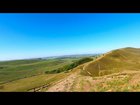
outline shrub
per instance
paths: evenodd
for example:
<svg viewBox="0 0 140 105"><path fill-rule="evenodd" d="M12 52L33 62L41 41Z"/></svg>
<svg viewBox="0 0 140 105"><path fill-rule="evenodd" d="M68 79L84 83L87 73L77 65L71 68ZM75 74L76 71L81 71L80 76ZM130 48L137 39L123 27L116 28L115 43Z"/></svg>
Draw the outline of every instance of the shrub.
<svg viewBox="0 0 140 105"><path fill-rule="evenodd" d="M0 67L0 69L3 69L5 67Z"/></svg>
<svg viewBox="0 0 140 105"><path fill-rule="evenodd" d="M92 58L86 57L87 58L83 58L70 64L64 66L60 68L53 70L44 72L47 74L54 73L58 73L67 71L76 67L82 64L93 60Z"/></svg>

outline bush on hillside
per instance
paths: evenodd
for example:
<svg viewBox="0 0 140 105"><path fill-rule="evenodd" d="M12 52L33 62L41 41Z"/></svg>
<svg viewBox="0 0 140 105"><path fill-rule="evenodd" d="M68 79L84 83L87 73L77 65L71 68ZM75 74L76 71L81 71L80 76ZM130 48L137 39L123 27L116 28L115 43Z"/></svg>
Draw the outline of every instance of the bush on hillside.
<svg viewBox="0 0 140 105"><path fill-rule="evenodd" d="M53 70L44 72L47 74L59 73L62 72L67 71L76 67L77 67L77 66L82 64L93 60L92 58L86 57L87 58L83 58L68 65L66 65L60 68Z"/></svg>
<svg viewBox="0 0 140 105"><path fill-rule="evenodd" d="M5 67L0 67L0 69L3 69Z"/></svg>

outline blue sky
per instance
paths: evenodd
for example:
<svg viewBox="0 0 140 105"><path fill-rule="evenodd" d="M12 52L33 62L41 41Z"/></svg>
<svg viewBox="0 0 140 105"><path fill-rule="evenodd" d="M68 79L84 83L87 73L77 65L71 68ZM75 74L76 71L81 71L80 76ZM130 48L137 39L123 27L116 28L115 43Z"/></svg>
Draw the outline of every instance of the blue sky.
<svg viewBox="0 0 140 105"><path fill-rule="evenodd" d="M118 14L118 13L114 14L110 13L57 13L34 13L36 14L30 13L21 13L16 14L12 13L1 13L0 16L0 60L22 59L23 58L32 58L52 56L73 54L96 53L103 53L114 49L126 47L140 47L140 14L130 14L122 13Z"/></svg>

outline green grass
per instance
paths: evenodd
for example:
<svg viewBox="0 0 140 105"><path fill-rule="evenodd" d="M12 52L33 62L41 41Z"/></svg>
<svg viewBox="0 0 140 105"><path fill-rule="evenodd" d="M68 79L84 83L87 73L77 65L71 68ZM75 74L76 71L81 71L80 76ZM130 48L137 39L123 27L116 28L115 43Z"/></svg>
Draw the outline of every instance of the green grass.
<svg viewBox="0 0 140 105"><path fill-rule="evenodd" d="M0 84L1 84L13 81L24 78L30 77L32 76L44 74L45 71L50 71L61 67L67 64L70 64L74 61L72 60L76 60L76 58L68 58L70 59L66 58L68 59L56 59L42 60L38 59L40 60L20 60L14 61L0 62Z"/></svg>
<svg viewBox="0 0 140 105"><path fill-rule="evenodd" d="M19 91L24 92L25 90L25 92L31 89L42 86L43 85L44 85L55 82L63 78L69 74L61 73L59 74L46 74L35 76L22 79L17 80L15 81L0 85L0 91L3 92L9 92L7 91L12 92L12 91L15 92L21 92Z"/></svg>
<svg viewBox="0 0 140 105"><path fill-rule="evenodd" d="M87 62L92 61L93 61L93 58L89 57L84 57L86 58L82 58L73 62L74 63L68 64L66 65L57 69L56 69L49 71L44 72L47 74L49 74L53 73L51 74L55 73L66 72L73 69L78 66Z"/></svg>

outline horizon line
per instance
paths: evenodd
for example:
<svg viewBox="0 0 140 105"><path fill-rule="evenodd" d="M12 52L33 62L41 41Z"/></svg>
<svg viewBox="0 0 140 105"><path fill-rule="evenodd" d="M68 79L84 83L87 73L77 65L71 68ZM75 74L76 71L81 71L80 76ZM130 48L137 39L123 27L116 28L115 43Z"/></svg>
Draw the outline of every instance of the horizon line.
<svg viewBox="0 0 140 105"><path fill-rule="evenodd" d="M80 54L70 54L58 55L54 55L41 57L38 57L26 58L12 59L10 59L0 60L0 62L6 61L10 61L21 60L25 60L38 59L44 59L42 58L46 59L45 58L53 57L57 57L68 56L81 55L93 55L104 54L102 53L82 53Z"/></svg>

